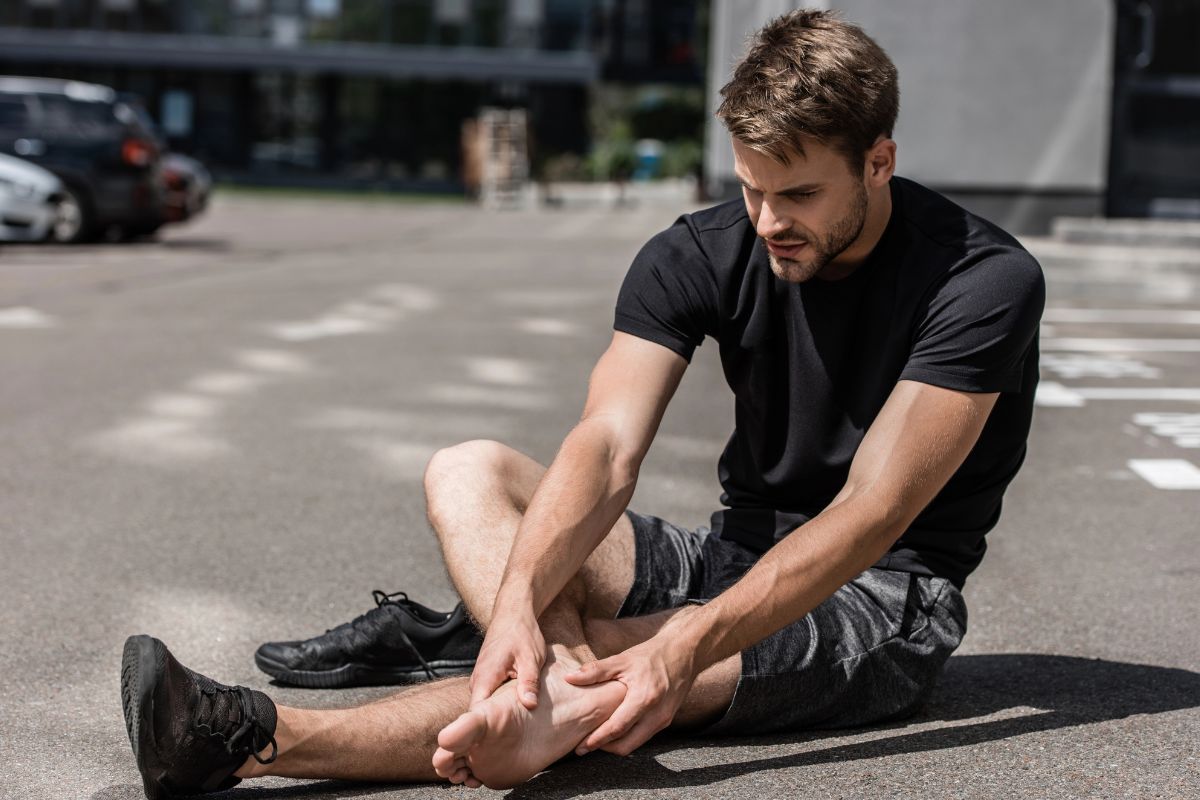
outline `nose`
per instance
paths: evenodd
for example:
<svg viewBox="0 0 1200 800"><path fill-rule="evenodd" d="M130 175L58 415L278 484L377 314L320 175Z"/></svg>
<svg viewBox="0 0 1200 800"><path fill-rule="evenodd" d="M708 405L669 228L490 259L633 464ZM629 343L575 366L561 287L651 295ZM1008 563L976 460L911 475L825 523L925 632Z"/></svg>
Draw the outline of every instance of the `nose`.
<svg viewBox="0 0 1200 800"><path fill-rule="evenodd" d="M785 216L778 213L777 209L773 208L771 203L764 199L761 205L756 227L756 233L761 237L767 239L773 238L791 229L791 221Z"/></svg>

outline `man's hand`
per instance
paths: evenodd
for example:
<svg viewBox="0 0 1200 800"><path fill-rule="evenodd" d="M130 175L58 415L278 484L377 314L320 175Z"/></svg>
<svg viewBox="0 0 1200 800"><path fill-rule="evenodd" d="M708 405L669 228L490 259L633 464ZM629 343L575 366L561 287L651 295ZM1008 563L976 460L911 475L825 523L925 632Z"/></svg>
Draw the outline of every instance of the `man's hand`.
<svg viewBox="0 0 1200 800"><path fill-rule="evenodd" d="M599 748L620 755L628 755L670 724L687 695L699 671L696 665L693 647L682 644L679 639L668 631L669 624L654 637L619 654L584 665L577 671L566 675L565 679L573 685L582 686L615 680L626 685L626 697L609 719L589 735L575 751L579 756Z"/></svg>
<svg viewBox="0 0 1200 800"><path fill-rule="evenodd" d="M531 710L538 704L539 677L546 650L545 642L536 618L531 609L502 613L497 609L487 633L469 682L471 706L490 697L507 680L515 678L518 682L518 697L523 706Z"/></svg>

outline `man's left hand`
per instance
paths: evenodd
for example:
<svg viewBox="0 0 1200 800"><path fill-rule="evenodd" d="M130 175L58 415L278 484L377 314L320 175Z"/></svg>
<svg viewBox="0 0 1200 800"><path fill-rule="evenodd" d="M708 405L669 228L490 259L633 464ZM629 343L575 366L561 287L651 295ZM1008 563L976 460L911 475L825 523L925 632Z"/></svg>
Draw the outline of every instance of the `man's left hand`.
<svg viewBox="0 0 1200 800"><path fill-rule="evenodd" d="M626 685L625 699L608 720L590 734L575 750L579 756L599 748L618 755L628 755L670 724L687 695L697 675L693 648L684 645L664 630L649 640L613 656L584 665L578 670L565 676L566 680L573 685L582 686L615 680Z"/></svg>

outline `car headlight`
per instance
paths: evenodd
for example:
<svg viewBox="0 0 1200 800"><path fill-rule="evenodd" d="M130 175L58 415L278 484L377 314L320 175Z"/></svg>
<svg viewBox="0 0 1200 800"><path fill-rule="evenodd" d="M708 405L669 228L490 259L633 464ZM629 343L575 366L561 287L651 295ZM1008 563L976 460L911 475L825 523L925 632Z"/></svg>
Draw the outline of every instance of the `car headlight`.
<svg viewBox="0 0 1200 800"><path fill-rule="evenodd" d="M2 178L0 178L0 191L18 198L27 198L33 196L36 190L34 185Z"/></svg>

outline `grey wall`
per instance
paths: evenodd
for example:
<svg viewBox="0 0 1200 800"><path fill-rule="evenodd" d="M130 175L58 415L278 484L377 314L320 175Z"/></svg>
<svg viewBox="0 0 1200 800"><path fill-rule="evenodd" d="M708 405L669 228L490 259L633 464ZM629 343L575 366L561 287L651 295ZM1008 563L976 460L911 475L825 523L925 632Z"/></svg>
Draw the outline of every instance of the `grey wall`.
<svg viewBox="0 0 1200 800"><path fill-rule="evenodd" d="M847 20L860 24L891 56L900 74L901 108L897 132L899 173L941 189L969 194L1041 195L1050 194L1098 197L1104 186L1107 162L1114 11L1112 0L838 0L819 4L783 0L714 0L709 95L713 111L719 102L718 92L744 48L745 37L776 13L805 5L837 8ZM715 119L710 123L705 164L711 190L727 190L733 175L726 131ZM1018 216L1043 215L1027 206Z"/></svg>

